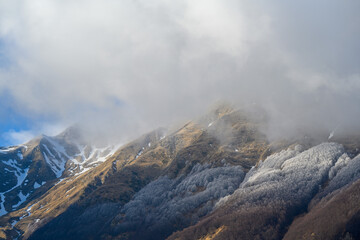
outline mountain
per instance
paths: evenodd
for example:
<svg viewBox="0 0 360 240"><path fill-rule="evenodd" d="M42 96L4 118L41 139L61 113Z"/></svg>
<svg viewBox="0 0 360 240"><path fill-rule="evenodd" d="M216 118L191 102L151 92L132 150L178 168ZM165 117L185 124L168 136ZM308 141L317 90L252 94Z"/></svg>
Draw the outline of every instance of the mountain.
<svg viewBox="0 0 360 240"><path fill-rule="evenodd" d="M74 127L55 137L42 136L23 145L1 149L0 156L2 217L0 217L0 238L10 239L284 239L359 239L360 219L360 142L356 136L333 136L330 143L327 136L300 136L295 139L270 141L262 131L266 127L267 117L259 111L249 112L236 110L224 105L174 131L158 129L146 134L131 142L120 147L115 146L98 148L87 142L78 129Z"/></svg>
<svg viewBox="0 0 360 240"><path fill-rule="evenodd" d="M92 145L87 143L81 138L79 130L73 126L57 136L53 137L43 135L38 137L23 145L9 147L0 149L0 199L1 203L0 208L0 216L20 208L30 201L42 195L57 182L69 177L81 174L92 168L105 160L107 156L112 154L115 147L96 148Z"/></svg>

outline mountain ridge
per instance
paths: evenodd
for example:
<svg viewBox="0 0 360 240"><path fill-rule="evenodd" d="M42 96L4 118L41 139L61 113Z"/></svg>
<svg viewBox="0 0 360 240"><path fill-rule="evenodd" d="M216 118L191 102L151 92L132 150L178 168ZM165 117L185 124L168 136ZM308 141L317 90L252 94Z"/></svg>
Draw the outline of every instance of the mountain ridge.
<svg viewBox="0 0 360 240"><path fill-rule="evenodd" d="M301 214L311 217L311 210L330 196L336 196L338 191L346 189L360 178L359 143L353 138L338 144L308 137L290 140L269 141L265 134L261 132L265 116L255 118L243 112L229 108L220 108L204 116L197 121L189 122L171 133L163 129L157 129L107 154L103 159L94 153L94 164L81 170L81 160L89 160L92 153L90 146L67 145L63 143L65 154L61 155L62 149L53 149L54 153L64 157L73 150L73 156L64 167L61 177L54 176L55 172L49 167L48 171L53 173L52 185L43 192L24 202L18 209L0 217L0 237L11 239L113 239L233 239L239 238L252 239L279 239L301 233L291 229L305 229ZM342 236L357 237L354 227L357 223L356 207L350 220L352 228L341 225L335 234L327 236ZM71 142L71 132L66 132L60 136L67 143ZM44 137L45 146L51 145L52 138ZM337 140L336 135L330 140ZM96 147L92 151L100 151ZM317 236L325 236L319 232Z"/></svg>

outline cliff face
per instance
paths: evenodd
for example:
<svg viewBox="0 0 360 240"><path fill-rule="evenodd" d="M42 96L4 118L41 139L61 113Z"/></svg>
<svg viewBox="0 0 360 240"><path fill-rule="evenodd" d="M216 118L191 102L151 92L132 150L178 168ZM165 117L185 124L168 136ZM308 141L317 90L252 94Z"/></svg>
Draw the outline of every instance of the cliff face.
<svg viewBox="0 0 360 240"><path fill-rule="evenodd" d="M17 158L16 166L23 164L22 170L29 168L28 172L18 169L19 173L26 172L27 183L39 190L29 190L29 197L15 209L5 208L7 212L0 218L1 232L0 237L11 239L19 237L23 239L251 239L337 239L341 237L358 238L359 210L358 182L360 175L360 162L356 141L332 143L300 138L292 141L270 142L261 131L266 118L222 107L197 120L186 124L178 130L171 132L161 129L151 132L117 149L113 147L98 148L77 139L81 139L68 132L53 138L45 137L26 145L11 149L2 149L10 156L0 162L7 162L22 150L23 159ZM1 193L5 196L10 188L25 191L15 180ZM327 219L326 224L317 224L319 218ZM29 175L30 169L36 169L37 174ZM38 187L35 181L47 181ZM38 168L31 167L37 162ZM347 204L341 199L348 199Z"/></svg>

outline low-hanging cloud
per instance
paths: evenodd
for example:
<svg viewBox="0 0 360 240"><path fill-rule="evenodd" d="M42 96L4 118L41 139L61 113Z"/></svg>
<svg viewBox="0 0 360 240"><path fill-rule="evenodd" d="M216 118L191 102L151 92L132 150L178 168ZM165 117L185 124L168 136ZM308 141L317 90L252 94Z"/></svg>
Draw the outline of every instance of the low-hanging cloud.
<svg viewBox="0 0 360 240"><path fill-rule="evenodd" d="M224 1L208 0L193 1L133 0L117 1L113 0L99 1L94 0L64 1L4 1L0 0L0 49L2 54L0 70L0 92L10 93L16 101L17 111L29 117L47 114L61 123L80 122L92 129L102 129L128 138L159 126L190 118L205 111L208 106L219 100L226 100L241 106L255 103L267 110L270 117L272 134L293 133L311 126L331 130L340 125L359 129L360 104L360 56L359 1L311 1L291 2L278 0L271 3L264 1L256 2L228 0Z"/></svg>

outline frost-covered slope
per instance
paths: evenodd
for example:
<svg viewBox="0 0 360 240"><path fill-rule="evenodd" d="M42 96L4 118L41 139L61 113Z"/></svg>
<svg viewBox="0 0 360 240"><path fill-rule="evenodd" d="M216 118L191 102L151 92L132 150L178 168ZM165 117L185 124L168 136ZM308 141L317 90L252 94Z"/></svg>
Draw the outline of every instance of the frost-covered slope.
<svg viewBox="0 0 360 240"><path fill-rule="evenodd" d="M319 187L327 180L330 168L335 165L339 157L344 153L344 149L341 145L334 143L325 143L300 153L301 147L297 145L294 150L285 150L269 157L264 161L260 163L258 167L254 167L247 175L245 181L242 183L240 188L235 191L233 195L221 200L219 206L227 201L233 201L237 206L248 203L255 204L265 204L276 201L280 201L291 204L301 204L310 200L315 193L319 191Z"/></svg>
<svg viewBox="0 0 360 240"><path fill-rule="evenodd" d="M358 174L360 167L357 163L357 158L351 160L347 159L342 145L335 143L324 143L301 152L302 147L298 146L273 154L249 171L239 188L232 194L223 198L217 203L215 212L209 217L204 219L198 224L172 236L168 239L198 239L212 233L217 232L213 239L254 239L258 238L265 239L281 239L285 232L287 227L295 216L305 211L312 198L320 191L324 195L335 188L339 188L352 179L358 179ZM329 185L322 190L322 186L329 182Z"/></svg>
<svg viewBox="0 0 360 240"><path fill-rule="evenodd" d="M295 220L291 225L284 239L307 239L311 238L324 239L360 239L360 154L352 159L345 153L339 159L329 173L329 180L326 186L314 197L309 206L308 213Z"/></svg>
<svg viewBox="0 0 360 240"><path fill-rule="evenodd" d="M155 236L158 238L165 237L181 226L185 227L195 223L202 217L210 213L218 199L232 193L240 184L245 174L241 166L236 166L218 167L212 168L209 164L204 165L197 164L188 175L172 179L167 176L160 177L146 186L135 195L133 200L126 204L122 209L120 213L111 224L118 224L115 230L116 234L133 230L139 233L133 238L150 239Z"/></svg>

